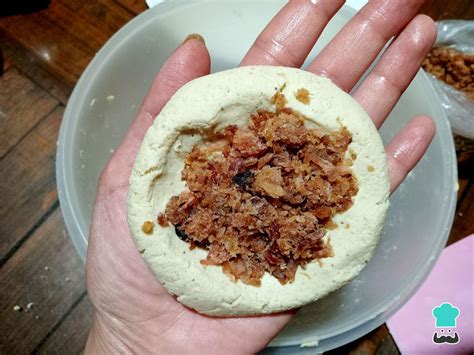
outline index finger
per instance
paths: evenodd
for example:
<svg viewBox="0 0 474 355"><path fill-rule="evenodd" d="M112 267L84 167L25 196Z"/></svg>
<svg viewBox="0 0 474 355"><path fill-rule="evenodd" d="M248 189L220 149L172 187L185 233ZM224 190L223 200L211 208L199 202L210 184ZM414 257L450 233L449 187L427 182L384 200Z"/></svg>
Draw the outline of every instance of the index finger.
<svg viewBox="0 0 474 355"><path fill-rule="evenodd" d="M293 0L283 7L265 28L258 37L241 62L241 66L250 65L275 65L293 67L300 67L313 47L322 32L329 21L344 3L344 0Z"/></svg>

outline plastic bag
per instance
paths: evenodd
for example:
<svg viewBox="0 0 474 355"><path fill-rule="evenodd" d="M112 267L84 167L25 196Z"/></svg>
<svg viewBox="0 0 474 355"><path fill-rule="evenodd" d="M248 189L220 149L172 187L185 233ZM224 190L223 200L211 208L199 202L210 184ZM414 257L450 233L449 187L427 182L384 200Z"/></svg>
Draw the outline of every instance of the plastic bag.
<svg viewBox="0 0 474 355"><path fill-rule="evenodd" d="M474 139L474 102L466 95L462 92L445 83L428 73L431 83L441 99L441 103L445 110L453 131L455 133L469 138ZM449 20L437 22L438 37L435 46L440 46L452 48L458 51L469 54L474 54L474 21Z"/></svg>

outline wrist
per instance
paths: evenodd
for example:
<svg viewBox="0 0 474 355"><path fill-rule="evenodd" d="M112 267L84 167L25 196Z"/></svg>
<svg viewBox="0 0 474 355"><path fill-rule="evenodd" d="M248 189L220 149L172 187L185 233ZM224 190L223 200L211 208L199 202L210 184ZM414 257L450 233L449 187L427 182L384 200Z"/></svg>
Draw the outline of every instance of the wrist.
<svg viewBox="0 0 474 355"><path fill-rule="evenodd" d="M124 343L118 335L108 326L105 323L101 318L97 311L94 316L94 320L90 330L89 334L84 351L84 354L100 354L123 353L132 353L128 347Z"/></svg>

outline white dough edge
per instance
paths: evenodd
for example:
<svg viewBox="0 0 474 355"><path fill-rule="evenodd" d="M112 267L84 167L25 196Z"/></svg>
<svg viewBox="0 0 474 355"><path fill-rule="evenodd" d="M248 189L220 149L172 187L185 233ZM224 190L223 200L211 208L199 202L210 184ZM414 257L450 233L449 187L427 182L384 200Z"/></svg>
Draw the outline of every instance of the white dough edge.
<svg viewBox="0 0 474 355"><path fill-rule="evenodd" d="M146 134L132 171L128 196L128 219L133 238L144 259L161 284L183 304L201 313L214 316L230 316L274 313L302 306L321 298L338 289L357 276L371 258L378 243L387 213L390 182L387 161L382 141L370 117L354 99L327 79L302 70L283 67L249 66L217 73L193 80L178 90L162 110ZM180 177L183 166L182 155L195 144L202 142L200 132L218 131L230 124L245 125L250 114L258 109L275 110L270 99L284 85L283 93L288 101L288 106L309 118L308 126L316 124L332 130L345 126L352 134L353 141L348 148L358 155L351 168L358 180L359 190L350 209L333 217L339 228L327 232L335 255L331 258L322 259L322 267L316 262L309 263L305 269L299 268L294 282L282 286L273 276L265 273L260 287L250 286L239 281L235 282L225 275L220 266L203 266L199 261L206 258L206 251L197 248L191 251L188 244L177 237L172 226L163 228L156 223L157 215L163 211L170 198L186 188ZM296 99L295 94L300 87L309 90L311 102L307 106ZM146 220L155 222L154 234L146 235L141 228ZM369 172L369 165L375 170Z"/></svg>

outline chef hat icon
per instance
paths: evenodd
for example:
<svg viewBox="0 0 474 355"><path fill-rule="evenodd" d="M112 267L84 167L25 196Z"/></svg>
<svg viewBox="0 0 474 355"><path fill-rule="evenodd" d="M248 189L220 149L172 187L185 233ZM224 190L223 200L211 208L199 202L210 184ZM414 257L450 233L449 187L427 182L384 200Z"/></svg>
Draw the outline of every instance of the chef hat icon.
<svg viewBox="0 0 474 355"><path fill-rule="evenodd" d="M456 327L456 320L460 313L458 308L449 303L444 303L439 306L434 308L432 312L433 315L436 320L436 328L452 327Z"/></svg>

